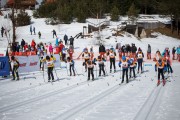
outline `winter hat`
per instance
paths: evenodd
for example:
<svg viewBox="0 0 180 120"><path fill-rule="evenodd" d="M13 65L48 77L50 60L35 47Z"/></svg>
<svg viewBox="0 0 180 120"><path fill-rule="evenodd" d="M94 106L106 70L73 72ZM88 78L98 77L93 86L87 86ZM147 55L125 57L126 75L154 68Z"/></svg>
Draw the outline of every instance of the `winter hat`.
<svg viewBox="0 0 180 120"><path fill-rule="evenodd" d="M13 60L16 58L13 56L10 58Z"/></svg>
<svg viewBox="0 0 180 120"><path fill-rule="evenodd" d="M67 60L70 60L70 57L67 57Z"/></svg>
<svg viewBox="0 0 180 120"><path fill-rule="evenodd" d="M46 60L50 60L50 57L48 56L46 56Z"/></svg>
<svg viewBox="0 0 180 120"><path fill-rule="evenodd" d="M122 60L125 61L126 59L126 57L124 56L122 56Z"/></svg>

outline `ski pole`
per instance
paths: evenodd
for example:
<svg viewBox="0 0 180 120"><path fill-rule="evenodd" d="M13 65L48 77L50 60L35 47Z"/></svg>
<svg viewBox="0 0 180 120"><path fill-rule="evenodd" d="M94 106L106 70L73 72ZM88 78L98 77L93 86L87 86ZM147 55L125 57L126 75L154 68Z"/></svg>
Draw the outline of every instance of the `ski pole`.
<svg viewBox="0 0 180 120"><path fill-rule="evenodd" d="M106 75L108 75L106 68L106 65L104 65Z"/></svg>
<svg viewBox="0 0 180 120"><path fill-rule="evenodd" d="M96 80L97 78L97 66L95 64L96 70Z"/></svg>
<svg viewBox="0 0 180 120"><path fill-rule="evenodd" d="M55 67L54 65L54 69L57 79L58 81L59 79L59 78L56 71Z"/></svg>
<svg viewBox="0 0 180 120"><path fill-rule="evenodd" d="M121 74L122 70L121 72L121 66L120 68L120 79L123 79L121 78Z"/></svg>
<svg viewBox="0 0 180 120"><path fill-rule="evenodd" d="M43 69L43 77L45 83L44 71Z"/></svg>
<svg viewBox="0 0 180 120"><path fill-rule="evenodd" d="M78 76L79 76L79 75L75 67L74 68L74 69Z"/></svg>
<svg viewBox="0 0 180 120"><path fill-rule="evenodd" d="M68 68L67 64L66 62L66 64L67 76L69 75L68 73L68 69L67 66Z"/></svg>

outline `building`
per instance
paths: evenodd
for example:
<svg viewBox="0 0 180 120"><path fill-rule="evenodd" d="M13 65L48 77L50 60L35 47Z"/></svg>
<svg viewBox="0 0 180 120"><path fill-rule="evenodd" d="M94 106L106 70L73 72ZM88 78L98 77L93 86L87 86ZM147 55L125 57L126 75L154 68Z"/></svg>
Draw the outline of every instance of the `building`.
<svg viewBox="0 0 180 120"><path fill-rule="evenodd" d="M46 3L52 3L56 1L57 0L45 0Z"/></svg>
<svg viewBox="0 0 180 120"><path fill-rule="evenodd" d="M34 8L36 4L36 0L21 0L21 2L19 4L22 6L20 7L26 8L33 7ZM14 0L8 0L7 2L7 6L10 7L12 7L14 4Z"/></svg>

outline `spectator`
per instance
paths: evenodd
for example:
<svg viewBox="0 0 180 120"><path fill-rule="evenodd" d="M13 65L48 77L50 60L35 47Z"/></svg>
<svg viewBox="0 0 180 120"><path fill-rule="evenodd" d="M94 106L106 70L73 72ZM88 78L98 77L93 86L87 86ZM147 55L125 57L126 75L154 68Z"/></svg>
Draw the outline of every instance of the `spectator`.
<svg viewBox="0 0 180 120"><path fill-rule="evenodd" d="M30 24L30 32L32 36L32 31L33 33L32 29L32 26Z"/></svg>
<svg viewBox="0 0 180 120"><path fill-rule="evenodd" d="M172 52L173 58L171 59L175 60L175 55L176 49L177 48L173 47Z"/></svg>
<svg viewBox="0 0 180 120"><path fill-rule="evenodd" d="M39 38L40 40L41 38L41 32L40 31L38 32Z"/></svg>
<svg viewBox="0 0 180 120"><path fill-rule="evenodd" d="M1 35L3 38L3 36L5 30L3 26L1 29Z"/></svg>
<svg viewBox="0 0 180 120"><path fill-rule="evenodd" d="M101 58L103 58L106 51L104 45L102 44L100 44L99 49L99 53Z"/></svg>
<svg viewBox="0 0 180 120"><path fill-rule="evenodd" d="M70 40L70 45L74 46L73 43L74 43L74 39L71 35Z"/></svg>
<svg viewBox="0 0 180 120"><path fill-rule="evenodd" d="M65 34L64 37L65 45L67 45L68 36Z"/></svg>
<svg viewBox="0 0 180 120"><path fill-rule="evenodd" d="M50 42L49 49L50 55L53 55L53 48L51 43Z"/></svg>
<svg viewBox="0 0 180 120"><path fill-rule="evenodd" d="M34 40L32 40L31 45L31 46L33 49L34 51L35 49L36 44Z"/></svg>
<svg viewBox="0 0 180 120"><path fill-rule="evenodd" d="M55 43L57 43L54 45L58 46L59 45L58 38L57 36L56 39Z"/></svg>
<svg viewBox="0 0 180 120"><path fill-rule="evenodd" d="M135 60L136 57L136 55L137 47L134 45L136 44L132 44L131 50L132 54L132 56Z"/></svg>
<svg viewBox="0 0 180 120"><path fill-rule="evenodd" d="M24 48L25 42L24 38L23 40L22 38L21 44L22 48Z"/></svg>
<svg viewBox="0 0 180 120"><path fill-rule="evenodd" d="M57 38L56 31L53 29L52 33L53 31L53 39L55 35Z"/></svg>
<svg viewBox="0 0 180 120"><path fill-rule="evenodd" d="M35 28L34 26L33 29L34 35L36 35Z"/></svg>
<svg viewBox="0 0 180 120"><path fill-rule="evenodd" d="M151 59L151 48L150 44L148 44L147 55L147 59Z"/></svg>
<svg viewBox="0 0 180 120"><path fill-rule="evenodd" d="M62 58L62 50L64 47L63 42L61 40L59 46L59 52L61 53L59 53L61 57ZM61 60L62 60L62 59L61 59Z"/></svg>

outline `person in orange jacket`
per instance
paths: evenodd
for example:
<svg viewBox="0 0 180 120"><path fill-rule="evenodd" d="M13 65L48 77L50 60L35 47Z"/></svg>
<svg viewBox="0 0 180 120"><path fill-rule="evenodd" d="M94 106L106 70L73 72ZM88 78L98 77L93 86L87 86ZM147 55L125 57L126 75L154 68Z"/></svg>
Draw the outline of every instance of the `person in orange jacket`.
<svg viewBox="0 0 180 120"><path fill-rule="evenodd" d="M166 82L164 76L164 72L163 72L165 65L164 60L163 62L162 58L158 58L160 59L156 62L155 67L155 71L159 72L158 73L158 78L157 87L160 83L160 74L162 77L163 82L162 80L163 83L163 87L164 86Z"/></svg>

